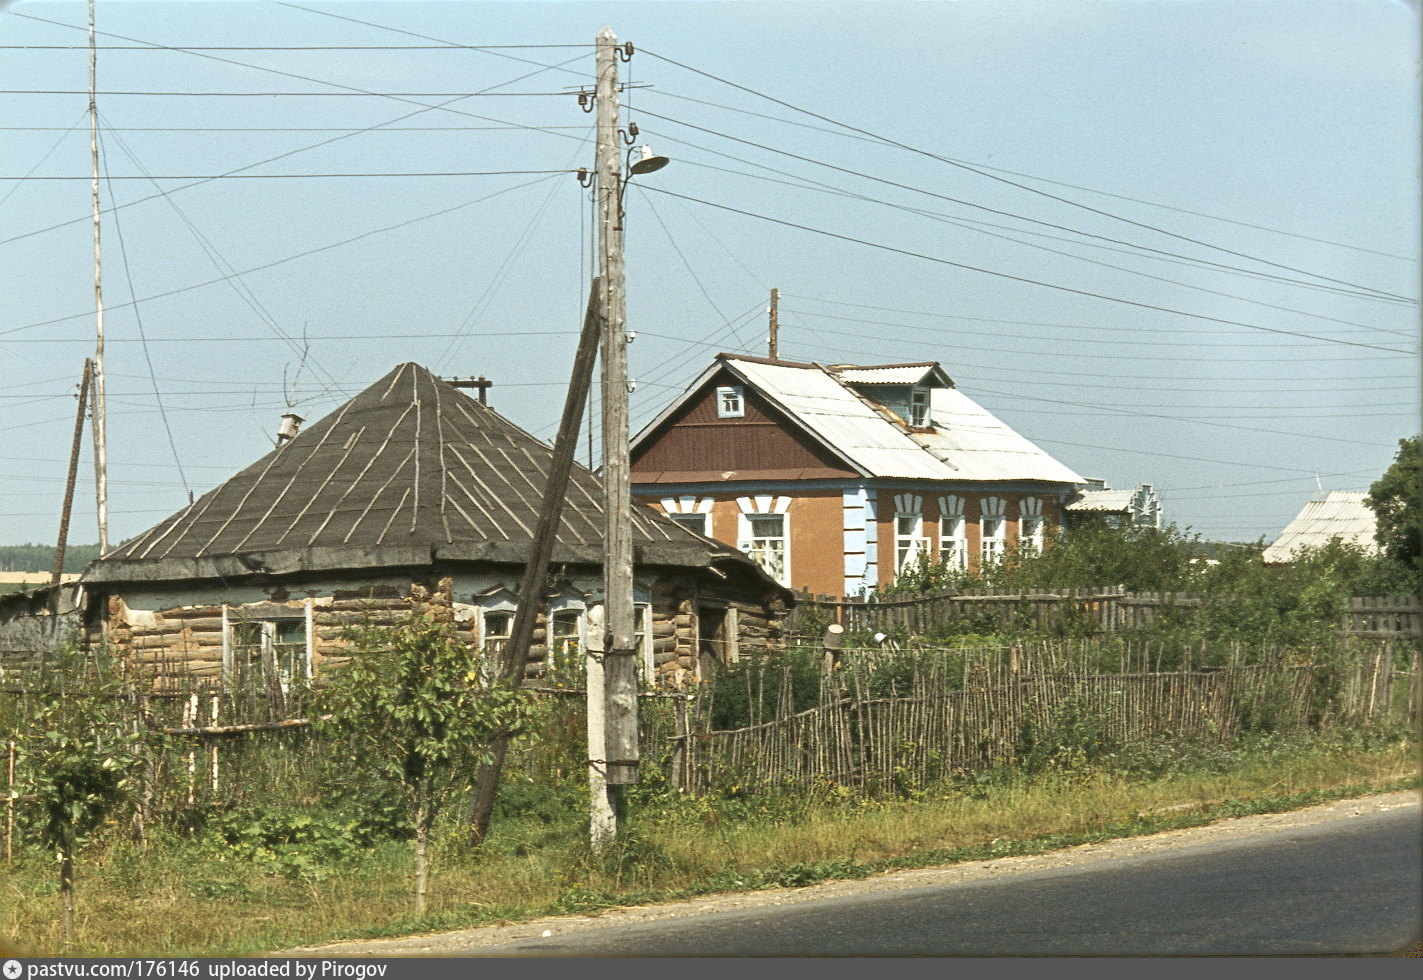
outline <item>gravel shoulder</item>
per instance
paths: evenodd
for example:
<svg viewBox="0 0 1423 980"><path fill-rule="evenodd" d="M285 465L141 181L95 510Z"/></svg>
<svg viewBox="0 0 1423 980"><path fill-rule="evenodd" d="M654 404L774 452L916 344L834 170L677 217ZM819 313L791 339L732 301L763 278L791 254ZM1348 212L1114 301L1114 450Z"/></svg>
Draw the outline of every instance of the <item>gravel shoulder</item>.
<svg viewBox="0 0 1423 980"><path fill-rule="evenodd" d="M296 948L267 955L286 957L406 957L478 954L483 948L532 937L726 911L781 906L834 897L846 897L993 878L1128 857L1137 857L1197 844L1265 835L1294 828L1350 819L1421 803L1419 791L1409 790L1329 803L1290 812L1221 820L1205 826L1078 846L1044 854L960 863L948 866L887 872L861 879L836 881L796 888L722 894L648 906L620 907L597 914L547 917L525 922L382 940L366 940Z"/></svg>

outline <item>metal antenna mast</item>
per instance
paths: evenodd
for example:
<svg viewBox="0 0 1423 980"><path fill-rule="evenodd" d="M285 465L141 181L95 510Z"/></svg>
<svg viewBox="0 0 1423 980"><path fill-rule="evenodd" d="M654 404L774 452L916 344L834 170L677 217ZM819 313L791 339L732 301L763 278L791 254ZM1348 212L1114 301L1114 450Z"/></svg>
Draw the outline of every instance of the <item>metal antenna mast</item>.
<svg viewBox="0 0 1423 980"><path fill-rule="evenodd" d="M97 61L95 38L95 0L89 0L88 8L89 70L89 107L91 147L94 262L94 287L96 314L96 347L92 374L94 401L92 416L95 453L96 499L100 555L108 553L106 438L104 362L104 310L102 294L99 177L99 155L97 137L96 77Z"/></svg>

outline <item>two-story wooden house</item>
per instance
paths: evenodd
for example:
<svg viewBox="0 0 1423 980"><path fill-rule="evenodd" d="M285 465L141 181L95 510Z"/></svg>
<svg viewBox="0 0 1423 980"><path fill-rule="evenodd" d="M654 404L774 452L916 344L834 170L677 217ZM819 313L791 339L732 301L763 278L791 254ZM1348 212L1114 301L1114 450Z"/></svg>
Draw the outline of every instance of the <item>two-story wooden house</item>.
<svg viewBox="0 0 1423 980"><path fill-rule="evenodd" d="M892 583L897 571L924 554L969 570L996 560L1011 546L1041 547L1050 528L1060 525L1064 504L1085 479L1028 441L958 390L938 362L867 366L805 364L724 353L632 441L633 494L687 527L745 550L782 584L818 593L853 594Z"/></svg>

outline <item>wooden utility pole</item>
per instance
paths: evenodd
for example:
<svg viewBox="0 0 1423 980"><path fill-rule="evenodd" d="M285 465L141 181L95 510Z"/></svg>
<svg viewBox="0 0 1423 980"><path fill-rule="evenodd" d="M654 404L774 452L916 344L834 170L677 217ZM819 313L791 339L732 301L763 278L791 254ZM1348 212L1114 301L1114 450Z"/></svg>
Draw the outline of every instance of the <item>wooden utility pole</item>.
<svg viewBox="0 0 1423 980"><path fill-rule="evenodd" d="M103 366L104 342L104 312L101 282L100 206L99 189L99 156L97 138L96 74L97 64L95 37L95 0L89 0L88 11L89 15L88 32L90 60L89 69L89 109L91 145L94 271L94 287L96 314L96 349L93 366L94 407L92 415L95 452L96 498L100 555L108 552L105 392Z"/></svg>
<svg viewBox="0 0 1423 980"><path fill-rule="evenodd" d="M770 295L769 320L769 359L778 360L778 302L779 294L778 289L772 287Z"/></svg>
<svg viewBox="0 0 1423 980"><path fill-rule="evenodd" d="M623 182L617 71L618 50L614 33L606 26L596 38L597 181L600 258L604 322L601 374L604 511L605 519L603 668L606 696L603 751L590 744L590 781L598 758L604 760L606 785L613 788L637 781L639 760L632 559L625 286L622 217ZM617 834L615 825L593 829L594 848Z"/></svg>
<svg viewBox="0 0 1423 980"><path fill-rule="evenodd" d="M93 365L91 360L85 359L81 382L77 413L57 545L55 563L50 584L57 587L60 583L67 544L68 529L77 475L78 459L82 443L83 427L87 404L87 397L92 375ZM58 591L54 597L54 610L57 614Z"/></svg>

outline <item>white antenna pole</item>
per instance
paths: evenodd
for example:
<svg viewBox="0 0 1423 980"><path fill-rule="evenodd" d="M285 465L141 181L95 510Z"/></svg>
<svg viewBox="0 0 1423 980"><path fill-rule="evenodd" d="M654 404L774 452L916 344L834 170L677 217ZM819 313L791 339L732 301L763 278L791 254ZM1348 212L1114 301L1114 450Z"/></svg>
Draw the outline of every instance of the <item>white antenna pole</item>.
<svg viewBox="0 0 1423 980"><path fill-rule="evenodd" d="M104 310L102 297L101 272L99 173L99 156L97 138L95 13L95 0L89 0L88 9L89 17L88 30L90 58L89 75L89 106L91 147L94 257L94 284L96 315L96 350L93 369L94 403L92 419L95 451L96 494L100 555L108 552L105 408L105 388L103 366L104 338Z"/></svg>

